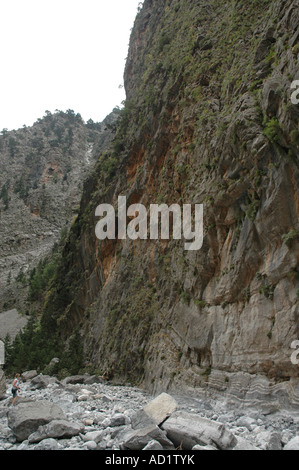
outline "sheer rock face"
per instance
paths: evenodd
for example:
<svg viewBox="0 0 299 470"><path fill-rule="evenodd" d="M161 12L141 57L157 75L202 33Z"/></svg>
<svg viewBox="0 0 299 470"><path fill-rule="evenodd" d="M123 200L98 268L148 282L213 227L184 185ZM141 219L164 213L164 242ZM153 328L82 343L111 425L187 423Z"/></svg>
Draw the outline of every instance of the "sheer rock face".
<svg viewBox="0 0 299 470"><path fill-rule="evenodd" d="M57 285L61 287L67 275L74 294L72 300L53 312L62 334L67 337L80 325L87 357L113 377L141 381L151 390L212 388L242 400L273 400L273 407L278 399L298 402L298 367L291 362L291 342L298 338L299 214L298 124L299 106L291 103L291 82L298 77L298 1L239 2L231 6L224 2L171 2L146 0L133 28L125 74L127 99L120 126L110 154L110 167L97 167L97 178L91 178L85 186L80 212L65 253L71 255L63 265ZM94 237L95 207L101 203L116 204L118 195L126 195L128 204L139 202L147 207L153 203L204 203L204 242L201 251L185 252L183 240L107 240L101 243ZM114 160L118 158L118 168L114 171Z"/></svg>

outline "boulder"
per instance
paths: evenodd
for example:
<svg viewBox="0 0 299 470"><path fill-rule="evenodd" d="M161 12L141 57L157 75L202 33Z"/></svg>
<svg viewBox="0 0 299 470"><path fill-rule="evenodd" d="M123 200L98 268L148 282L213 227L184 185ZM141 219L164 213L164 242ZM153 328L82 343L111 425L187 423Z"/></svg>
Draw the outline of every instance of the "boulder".
<svg viewBox="0 0 299 470"><path fill-rule="evenodd" d="M192 448L192 450L203 451L213 451L218 450L213 446L208 445L206 446L202 446L198 444L196 445Z"/></svg>
<svg viewBox="0 0 299 470"><path fill-rule="evenodd" d="M97 445L96 442L92 441L89 441L85 443L86 448L89 450L95 450L97 449Z"/></svg>
<svg viewBox="0 0 299 470"><path fill-rule="evenodd" d="M156 425L156 423L147 415L143 409L141 409L134 413L131 417L131 425L133 429L138 430L136 429L141 429Z"/></svg>
<svg viewBox="0 0 299 470"><path fill-rule="evenodd" d="M63 413L60 407L51 402L44 400L36 401L20 403L16 406L11 408L8 412L8 425L12 430L18 442L21 442L26 439L33 433L38 430L39 426L44 425L56 419L63 419L64 417Z"/></svg>
<svg viewBox="0 0 299 470"><path fill-rule="evenodd" d="M64 450L63 446L56 441L55 439L51 438L50 438L42 441L34 447L34 450Z"/></svg>
<svg viewBox="0 0 299 470"><path fill-rule="evenodd" d="M246 439L240 436L237 436L237 443L235 447L232 449L235 451L249 451L254 450L256 451L261 450L261 449L255 446L250 442Z"/></svg>
<svg viewBox="0 0 299 470"><path fill-rule="evenodd" d="M84 431L84 425L79 423L74 422L70 422L66 420L62 420L53 420L45 425L39 426L38 430L32 434L28 437L29 443L36 443L49 438L64 439L71 438L78 435Z"/></svg>
<svg viewBox="0 0 299 470"><path fill-rule="evenodd" d="M258 447L263 450L267 450L271 437L271 432L269 431L260 431L256 436L255 440Z"/></svg>
<svg viewBox="0 0 299 470"><path fill-rule="evenodd" d="M125 449L134 450L142 450L149 442L153 440L158 441L162 445L164 449L174 449L172 442L167 438L166 433L161 430L158 426L151 426L146 428L129 431L125 437L123 444Z"/></svg>
<svg viewBox="0 0 299 470"><path fill-rule="evenodd" d="M48 385L55 383L59 384L60 383L56 377L52 377L47 375L40 374L32 379L31 384L31 389L34 390L43 389L48 387Z"/></svg>
<svg viewBox="0 0 299 470"><path fill-rule="evenodd" d="M80 437L84 440L82 441L88 442L92 441L96 443L96 444L100 442L106 434L107 433L103 430L98 430L94 431L91 431Z"/></svg>
<svg viewBox="0 0 299 470"><path fill-rule="evenodd" d="M22 381L26 382L35 378L38 374L36 370L31 370L22 373L21 376Z"/></svg>
<svg viewBox="0 0 299 470"><path fill-rule="evenodd" d="M167 418L177 409L178 405L176 401L170 395L166 393L162 393L149 403L143 408L144 412L158 425L160 425Z"/></svg>
<svg viewBox="0 0 299 470"><path fill-rule="evenodd" d="M121 426L129 424L129 418L125 415L121 413L117 413L111 417L104 419L101 424L104 428L110 427L112 428Z"/></svg>
<svg viewBox="0 0 299 470"><path fill-rule="evenodd" d="M221 423L204 418L198 415L182 411L176 411L163 423L162 427L166 432L169 439L173 442L176 447L180 446L185 450L191 450L196 445L213 445L222 450L232 449L237 443L236 437Z"/></svg>
<svg viewBox="0 0 299 470"><path fill-rule="evenodd" d="M297 436L295 437L289 441L287 445L285 446L283 450L299 450L299 436Z"/></svg>
<svg viewBox="0 0 299 470"><path fill-rule="evenodd" d="M90 385L96 383L106 383L105 379L103 377L95 375L84 374L82 375L77 375L66 377L62 382L64 385L73 384L71 385L80 384Z"/></svg>
<svg viewBox="0 0 299 470"><path fill-rule="evenodd" d="M157 450L163 450L163 446L157 441L156 440L152 440L141 450L146 450L150 451Z"/></svg>
<svg viewBox="0 0 299 470"><path fill-rule="evenodd" d="M282 438L281 433L277 432L272 432L267 446L267 450L277 450L281 451L282 449Z"/></svg>
<svg viewBox="0 0 299 470"><path fill-rule="evenodd" d="M250 431L252 431L252 426L256 425L256 420L250 417L246 416L242 416L236 421L236 425L240 427L245 427Z"/></svg>

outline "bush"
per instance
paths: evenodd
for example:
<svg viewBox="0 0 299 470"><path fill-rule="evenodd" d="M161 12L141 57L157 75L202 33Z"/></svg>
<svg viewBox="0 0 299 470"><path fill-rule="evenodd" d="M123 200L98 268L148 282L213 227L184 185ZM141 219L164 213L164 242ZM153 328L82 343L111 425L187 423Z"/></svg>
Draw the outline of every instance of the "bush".
<svg viewBox="0 0 299 470"><path fill-rule="evenodd" d="M159 40L159 47L158 45L159 52L163 52L162 51L164 48L164 46L170 44L171 41L170 38L166 32L163 32Z"/></svg>
<svg viewBox="0 0 299 470"><path fill-rule="evenodd" d="M290 139L292 144L297 146L298 144L299 146L299 131L297 130L292 130L290 133Z"/></svg>
<svg viewBox="0 0 299 470"><path fill-rule="evenodd" d="M272 118L271 120L267 122L264 130L263 133L269 140L272 143L277 143L280 137L282 130L278 121L276 118Z"/></svg>
<svg viewBox="0 0 299 470"><path fill-rule="evenodd" d="M282 235L282 239L285 244L290 248L291 247L294 240L299 239L299 230L292 229L286 234Z"/></svg>

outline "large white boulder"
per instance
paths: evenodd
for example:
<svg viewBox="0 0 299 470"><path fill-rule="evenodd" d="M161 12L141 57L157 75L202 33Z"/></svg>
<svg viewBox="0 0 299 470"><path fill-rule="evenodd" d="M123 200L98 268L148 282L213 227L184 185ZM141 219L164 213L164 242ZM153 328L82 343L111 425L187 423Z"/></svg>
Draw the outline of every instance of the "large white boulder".
<svg viewBox="0 0 299 470"><path fill-rule="evenodd" d="M166 432L169 439L173 442L176 447L180 446L186 450L191 450L196 445L213 445L222 450L232 449L237 443L236 437L221 423L204 418L198 415L182 411L176 411L163 423L162 427Z"/></svg>

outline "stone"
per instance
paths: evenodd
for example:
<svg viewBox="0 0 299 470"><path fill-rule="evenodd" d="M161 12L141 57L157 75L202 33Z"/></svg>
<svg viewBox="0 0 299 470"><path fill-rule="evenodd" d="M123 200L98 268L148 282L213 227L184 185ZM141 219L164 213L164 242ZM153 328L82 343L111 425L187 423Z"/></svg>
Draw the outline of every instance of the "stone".
<svg viewBox="0 0 299 470"><path fill-rule="evenodd" d="M141 450L146 450L150 451L157 450L163 450L163 446L157 441L153 439L154 440L149 441L148 444Z"/></svg>
<svg viewBox="0 0 299 470"><path fill-rule="evenodd" d="M166 433L161 430L158 426L151 426L147 428L129 431L125 438L123 445L126 449L133 450L142 450L150 441L155 440L159 442L165 449L173 449L173 445L171 441L167 438Z"/></svg>
<svg viewBox="0 0 299 470"><path fill-rule="evenodd" d="M87 401L91 399L91 398L89 394L82 394L78 396L77 399L78 402Z"/></svg>
<svg viewBox="0 0 299 470"><path fill-rule="evenodd" d="M208 445L206 446L202 446L198 444L196 445L192 448L192 450L209 451L213 451L218 450L213 446Z"/></svg>
<svg viewBox="0 0 299 470"><path fill-rule="evenodd" d="M143 409L139 410L131 415L131 425L133 429L140 429L156 425L156 424L152 418L150 418L148 414L147 415Z"/></svg>
<svg viewBox="0 0 299 470"><path fill-rule="evenodd" d="M97 445L95 441L89 441L85 443L86 448L89 450L95 450L97 447Z"/></svg>
<svg viewBox="0 0 299 470"><path fill-rule="evenodd" d="M237 443L236 437L221 423L213 421L195 414L182 411L177 411L170 416L163 424L162 427L167 433L167 437L173 442L176 447L180 446L184 449L189 450L197 444L204 445L214 445L221 450L232 449Z"/></svg>
<svg viewBox="0 0 299 470"><path fill-rule="evenodd" d="M240 436L237 436L237 443L235 447L232 449L235 451L240 451L257 450L261 450L261 449L253 445L251 442L244 438Z"/></svg>
<svg viewBox="0 0 299 470"><path fill-rule="evenodd" d="M21 377L22 381L26 382L35 378L38 374L36 370L29 370L31 371L26 371L21 374Z"/></svg>
<svg viewBox="0 0 299 470"><path fill-rule="evenodd" d="M112 402L113 400L112 398L106 395L101 395L101 399L104 403L108 403L108 404Z"/></svg>
<svg viewBox="0 0 299 470"><path fill-rule="evenodd" d="M269 431L261 431L263 432L259 432L256 436L256 442L257 446L264 450L266 450L270 441L271 437L271 432Z"/></svg>
<svg viewBox="0 0 299 470"><path fill-rule="evenodd" d="M49 439L45 439L40 442L35 446L34 445L34 450L63 450L63 446L59 444L56 440L52 438L47 438Z"/></svg>
<svg viewBox="0 0 299 470"><path fill-rule="evenodd" d="M85 426L92 426L94 422L94 420L89 418L88 418L84 420L83 423Z"/></svg>
<svg viewBox="0 0 299 470"><path fill-rule="evenodd" d="M47 424L39 427L37 431L32 434L27 438L30 443L35 443L47 438L65 439L70 438L79 434L84 431L84 425L74 422L70 422L66 420L62 420L56 419L58 420L53 420Z"/></svg>
<svg viewBox="0 0 299 470"><path fill-rule="evenodd" d="M60 419L64 418L61 408L51 402L44 400L39 401L32 401L18 404L18 405L11 408L8 412L8 425L12 430L18 442L24 441L33 433L38 430L39 426L44 425L55 419Z"/></svg>
<svg viewBox="0 0 299 470"><path fill-rule="evenodd" d="M166 393L162 393L144 407L144 411L158 426L167 418L177 409L178 405L176 401L170 395Z"/></svg>
<svg viewBox="0 0 299 470"><path fill-rule="evenodd" d="M31 382L31 388L32 390L36 390L46 388L48 387L48 385L56 383L57 384L59 384L59 382L57 378L46 375L40 374L32 379Z"/></svg>
<svg viewBox="0 0 299 470"><path fill-rule="evenodd" d="M256 420L250 417L246 416L242 416L236 421L236 425L241 427L245 427L250 431L252 430L252 426L255 425L256 425Z"/></svg>
<svg viewBox="0 0 299 470"><path fill-rule="evenodd" d="M101 430L99 431L91 431L81 436L83 440L83 441L87 442L89 441L93 441L97 444L102 440L105 435L105 431Z"/></svg>
<svg viewBox="0 0 299 470"><path fill-rule="evenodd" d="M280 433L278 432L272 432L270 436L270 439L267 446L267 450L282 450L282 437Z"/></svg>
<svg viewBox="0 0 299 470"><path fill-rule="evenodd" d="M286 446L285 446L283 450L299 450L299 436L296 436L288 442Z"/></svg>
<svg viewBox="0 0 299 470"><path fill-rule="evenodd" d="M129 419L126 415L118 413L109 418L107 418L102 421L102 426L106 428L107 427L117 427L125 425L129 423Z"/></svg>

